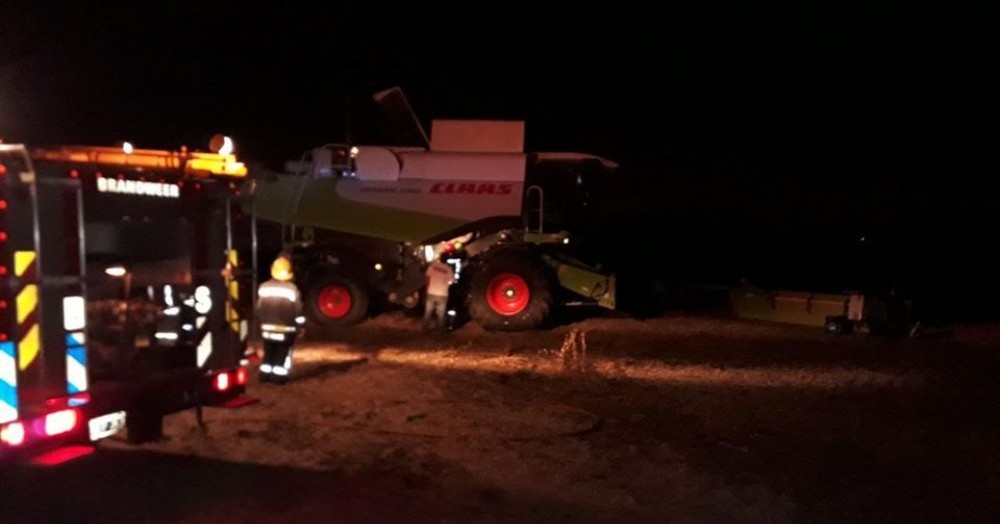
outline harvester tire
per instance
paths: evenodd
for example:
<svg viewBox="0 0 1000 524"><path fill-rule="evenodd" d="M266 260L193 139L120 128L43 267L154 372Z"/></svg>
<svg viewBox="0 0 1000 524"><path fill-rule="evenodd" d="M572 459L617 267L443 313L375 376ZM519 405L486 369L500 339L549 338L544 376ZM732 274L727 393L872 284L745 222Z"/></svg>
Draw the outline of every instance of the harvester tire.
<svg viewBox="0 0 1000 524"><path fill-rule="evenodd" d="M357 324L367 317L370 304L369 290L357 280L348 276L333 274L327 274L310 281L304 297L304 309L307 319L313 324L323 327L332 327Z"/></svg>
<svg viewBox="0 0 1000 524"><path fill-rule="evenodd" d="M529 252L517 250L503 250L487 256L471 279L468 299L468 308L471 318L486 330L517 331L536 329L543 326L548 319L553 306L553 298L550 279L544 265Z"/></svg>

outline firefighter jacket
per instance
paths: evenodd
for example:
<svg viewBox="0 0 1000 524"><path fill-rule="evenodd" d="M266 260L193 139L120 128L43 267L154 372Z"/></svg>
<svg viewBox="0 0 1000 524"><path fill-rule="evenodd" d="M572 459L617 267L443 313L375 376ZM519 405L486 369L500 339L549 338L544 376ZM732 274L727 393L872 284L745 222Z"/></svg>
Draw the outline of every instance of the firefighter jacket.
<svg viewBox="0 0 1000 524"><path fill-rule="evenodd" d="M301 295L295 283L272 279L262 283L258 289L257 318L261 324L271 324L292 327L296 326L296 318L302 313Z"/></svg>

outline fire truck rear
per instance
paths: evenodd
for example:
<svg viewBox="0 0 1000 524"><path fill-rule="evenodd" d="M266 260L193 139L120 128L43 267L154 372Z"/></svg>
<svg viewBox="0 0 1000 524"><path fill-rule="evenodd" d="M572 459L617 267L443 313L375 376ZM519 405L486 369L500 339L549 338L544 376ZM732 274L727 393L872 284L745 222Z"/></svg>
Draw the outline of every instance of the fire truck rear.
<svg viewBox="0 0 1000 524"><path fill-rule="evenodd" d="M124 428L129 442L153 441L162 435L162 417L182 410L210 406L236 407L253 401L245 395L246 369L240 366L246 345L249 286L241 266L234 228L241 227L235 204L246 169L233 155L75 146L29 149L24 146L0 144L0 459L37 456L40 452L100 440Z"/></svg>

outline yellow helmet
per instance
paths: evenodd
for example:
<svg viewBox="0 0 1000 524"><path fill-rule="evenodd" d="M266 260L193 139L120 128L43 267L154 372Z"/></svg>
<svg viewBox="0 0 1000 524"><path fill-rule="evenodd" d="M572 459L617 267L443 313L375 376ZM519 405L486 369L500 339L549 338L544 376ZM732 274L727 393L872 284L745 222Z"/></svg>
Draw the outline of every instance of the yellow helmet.
<svg viewBox="0 0 1000 524"><path fill-rule="evenodd" d="M271 269L271 274L274 279L281 281L288 281L292 280L293 276L292 263L286 255L279 255L272 264Z"/></svg>

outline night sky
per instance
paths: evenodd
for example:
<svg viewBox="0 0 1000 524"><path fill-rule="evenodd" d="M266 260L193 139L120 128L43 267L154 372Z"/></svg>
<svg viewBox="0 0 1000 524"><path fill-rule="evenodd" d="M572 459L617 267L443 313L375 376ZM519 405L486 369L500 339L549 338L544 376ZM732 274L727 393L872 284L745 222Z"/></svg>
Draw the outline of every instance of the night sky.
<svg viewBox="0 0 1000 524"><path fill-rule="evenodd" d="M528 150L580 150L616 159L624 167L605 192L609 202L596 216L604 239L646 261L646 267L708 279L745 272L800 277L824 273L830 285L848 286L861 275L874 281L904 274L950 287L955 273L996 280L985 257L1000 222L994 203L1000 184L972 161L976 147L971 129L972 36L965 16L946 7L876 7L838 3L803 7L749 5L645 8L614 2L602 8L472 3L463 11L422 1L401 9L378 3L331 3L321 8L284 3L262 10L235 2L157 3L120 9L107 4L58 8L36 2L4 3L0 45L0 134L6 142L111 144L126 138L140 147L203 147L214 132L234 135L243 159L275 166L321 143L346 140L379 140L369 94L400 85L426 126L432 118L525 119ZM652 258L652 246L667 249L667 257Z"/></svg>

